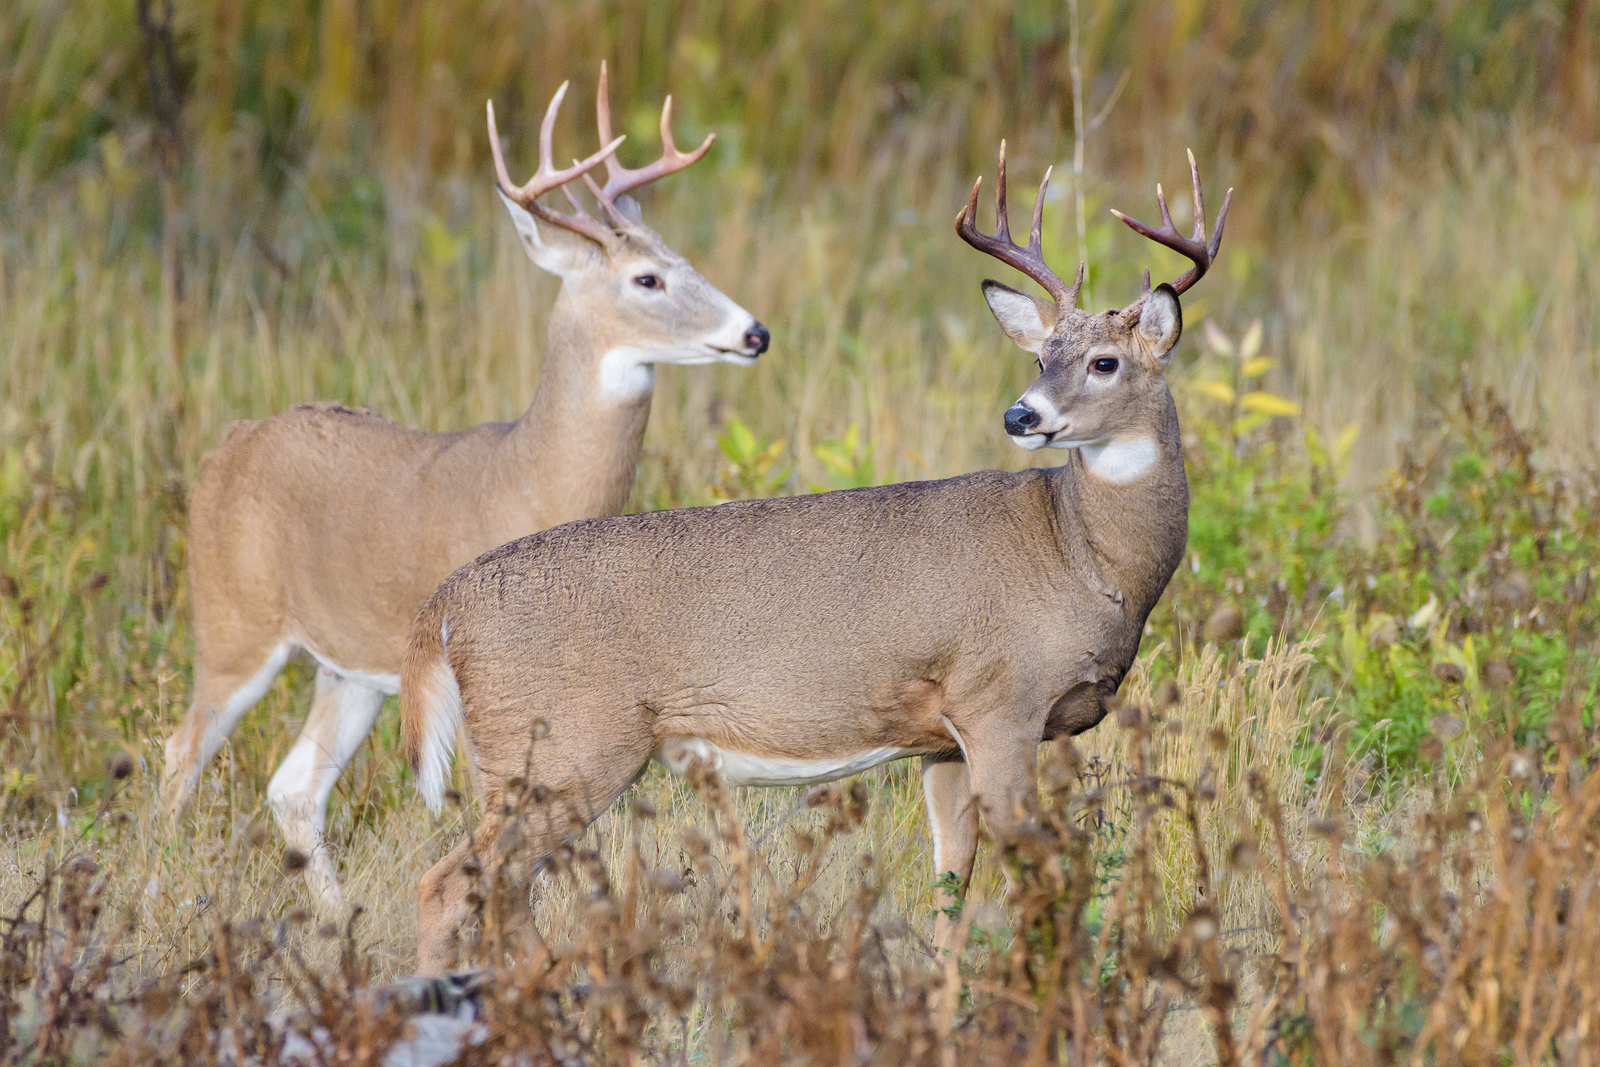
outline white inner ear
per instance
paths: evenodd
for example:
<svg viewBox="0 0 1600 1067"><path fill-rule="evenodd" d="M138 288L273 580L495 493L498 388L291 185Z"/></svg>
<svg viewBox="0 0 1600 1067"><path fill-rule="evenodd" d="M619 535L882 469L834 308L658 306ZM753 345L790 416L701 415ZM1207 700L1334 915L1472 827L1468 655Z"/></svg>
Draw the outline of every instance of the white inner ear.
<svg viewBox="0 0 1600 1067"><path fill-rule="evenodd" d="M1176 299L1164 285L1147 297L1142 308L1138 328L1141 337L1152 345L1154 355L1163 362L1167 359L1178 340L1181 332L1181 310Z"/></svg>
<svg viewBox="0 0 1600 1067"><path fill-rule="evenodd" d="M1029 295L998 287L985 287L984 296L997 320L1009 337L1023 350L1038 355L1054 324L1045 322L1039 302Z"/></svg>
<svg viewBox="0 0 1600 1067"><path fill-rule="evenodd" d="M563 277L573 269L574 259L571 250L546 242L541 236L537 222L532 214L508 197L497 186L496 191L511 216L520 239L533 262L542 269Z"/></svg>

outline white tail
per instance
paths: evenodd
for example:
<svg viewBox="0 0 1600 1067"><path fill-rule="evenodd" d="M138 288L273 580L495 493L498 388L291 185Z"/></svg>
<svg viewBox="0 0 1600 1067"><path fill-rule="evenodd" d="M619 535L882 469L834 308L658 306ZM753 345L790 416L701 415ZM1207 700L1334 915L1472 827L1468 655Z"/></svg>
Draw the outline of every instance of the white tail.
<svg viewBox="0 0 1600 1067"><path fill-rule="evenodd" d="M920 754L938 867L964 885L972 870L979 809L998 837L1015 830L1033 793L1037 744L1098 724L1137 652L1144 624L1185 551L1188 495L1176 409L1163 375L1182 328L1177 286L1163 284L1121 309L1090 315L1042 259L1038 205L1028 247L1009 240L1002 153L996 235L982 235L974 225L977 189L956 225L964 240L1031 275L1055 296L1047 301L986 281L984 293L1005 331L1039 359L1041 376L1006 415L1007 432L1023 447L1059 446L1075 450L1061 468L974 474L953 479L576 522L515 541L455 572L434 592L412 632L404 687L422 689L444 617L484 817L476 833L425 875L420 891L419 967L426 972L451 966L471 884L460 866L475 851L487 873L502 869L507 838L531 843L531 863L609 805L654 756L674 770L707 763L729 784L805 783L842 777L883 761ZM1226 213L1208 247L1196 173L1197 241L1150 231L1195 262L1179 286L1189 286L1209 267ZM510 783L519 776L552 806L503 837ZM406 696L401 711L413 759L423 759L435 709Z"/></svg>
<svg viewBox="0 0 1600 1067"><path fill-rule="evenodd" d="M195 689L189 714L168 742L165 794L173 818L183 809L207 763L292 653L303 649L321 664L316 698L300 739L269 786L269 798L289 844L312 857L307 875L324 903L337 901L336 867L321 840L326 804L340 772L368 733L386 695L398 691L407 628L423 600L451 570L505 541L572 519L620 512L631 493L650 405L654 362L752 364L767 347L768 331L645 227L627 191L693 164L711 144L684 155L673 144L663 108L664 156L653 165L630 172L616 164L603 66L598 97L601 149L560 171L553 164L553 126L566 85L554 97L541 126L538 171L525 186L514 186L507 175L490 106L491 148L503 200L529 256L564 282L552 312L542 376L531 406L519 420L449 433L421 433L337 404L307 404L260 423L242 423L204 460L191 498L188 547L196 636ZM538 201L603 163L611 176L604 188L592 184L605 220L552 210ZM442 711L428 767L440 777L449 760L449 714Z"/></svg>
<svg viewBox="0 0 1600 1067"><path fill-rule="evenodd" d="M462 724L462 695L448 655L448 620L441 620L436 628L430 621L429 632L438 634L437 646L425 642L410 651L423 659L415 668L416 684L403 691L402 702L415 701L416 711L406 715L403 721L416 726L419 735L414 741L408 737L405 742L409 757L416 770L418 789L431 811L437 815L442 808L458 731Z"/></svg>

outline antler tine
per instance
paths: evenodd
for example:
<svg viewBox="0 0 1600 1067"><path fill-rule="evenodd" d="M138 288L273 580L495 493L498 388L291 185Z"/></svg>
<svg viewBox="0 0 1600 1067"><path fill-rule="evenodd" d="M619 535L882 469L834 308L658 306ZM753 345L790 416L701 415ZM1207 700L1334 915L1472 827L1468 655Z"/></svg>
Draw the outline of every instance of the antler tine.
<svg viewBox="0 0 1600 1067"><path fill-rule="evenodd" d="M683 153L676 146L670 129L672 97L668 95L664 102L660 122L663 156L654 163L638 169L627 169L613 156L606 159L607 179L605 186L597 189L591 179L590 185L605 211L617 224L626 224L626 219L616 210L615 201L618 196L690 166L704 156L715 139L715 133L710 133L700 147L689 153ZM611 139L611 123L607 67L603 60L597 95L597 125L602 142Z"/></svg>
<svg viewBox="0 0 1600 1067"><path fill-rule="evenodd" d="M1150 227L1114 209L1111 213L1142 235L1178 252L1191 260L1194 266L1172 282L1174 290L1180 294L1192 287L1208 270L1219 248L1233 191L1228 190L1213 233L1208 242L1206 232L1203 193L1197 165L1191 150L1188 155L1190 167L1195 220L1193 238L1185 239L1179 235L1171 218L1161 185L1157 184L1157 197L1162 223L1159 229ZM1141 298L1150 292L1149 275L1147 270Z"/></svg>
<svg viewBox="0 0 1600 1067"><path fill-rule="evenodd" d="M1077 280L1070 288L1047 266L1042 253L1042 211L1051 169L1047 169L1040 184L1034 207L1028 246L1019 246L1011 239L1007 207L1005 144L1002 140L999 154L997 184L997 228L994 235L985 235L976 228L977 201L982 176L975 182L967 205L957 214L956 227L958 235L970 245L1021 271L1040 284L1061 307L1072 308L1076 306L1085 267L1080 264Z"/></svg>
<svg viewBox="0 0 1600 1067"><path fill-rule="evenodd" d="M595 167L603 160L609 160L625 137L616 137L585 160L575 161L571 167L557 171L553 163L553 132L555 120L569 83L563 82L551 101L541 125L539 143L539 168L525 185L517 186L511 180L503 157L492 100L486 104L487 122L493 161L500 186L506 196L533 214L551 223L596 240L606 240L607 232L566 193L578 211L570 216L546 207L537 202L539 196L557 188L565 190L567 184Z"/></svg>

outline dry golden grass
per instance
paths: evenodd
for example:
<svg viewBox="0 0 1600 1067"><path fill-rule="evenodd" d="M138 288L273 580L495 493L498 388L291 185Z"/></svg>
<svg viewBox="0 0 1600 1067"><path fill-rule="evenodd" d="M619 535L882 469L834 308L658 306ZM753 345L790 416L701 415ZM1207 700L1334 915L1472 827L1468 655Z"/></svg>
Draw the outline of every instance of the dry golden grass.
<svg viewBox="0 0 1600 1067"><path fill-rule="evenodd" d="M588 144L588 81L606 56L636 158L661 95L674 92L681 140L717 129L711 161L653 192L645 215L712 280L773 327L773 349L758 368L665 368L632 507L706 502L725 473L713 439L735 417L784 449L794 492L828 480L815 446L859 425L878 481L1029 463L1003 440L997 416L1029 381L1031 362L1004 344L976 293L987 266L949 232L953 212L1004 136L1018 187L1056 163L1045 250L1057 264L1077 257L1067 13L1026 4L489 3L452 6L226 0L177 10L181 150L171 168L131 6L27 0L0 10L0 340L0 579L0 898L6 916L45 878L52 896L4 933L19 949L0 964L1 1063L37 1037L123 1057L213 1059L280 1002L373 1022L369 1059L391 1024L342 984L351 945L375 982L411 968L415 882L472 816L432 823L412 797L388 718L348 773L330 823L352 899L366 905L354 941L291 934L307 965L228 950L307 902L263 828L265 783L305 712L309 676L293 667L234 736L175 842L151 818L161 742L187 700L189 665L183 526L185 486L229 422L318 397L368 405L405 424L442 430L520 414L537 386L553 282L528 265L488 190L481 101L495 97L514 159L528 160L537 114L562 77L575 80L561 142ZM1193 645L1197 608L1185 605L1127 683L1132 725L1102 724L1045 784L1045 835L1012 853L1021 889L1005 911L1001 862L985 852L960 1001L925 952L932 898L919 788L905 766L869 774L865 816L847 791L812 810L795 791L744 792L732 799L753 855L688 787L652 773L639 790L659 811L646 825L612 812L584 840L596 853L540 882L540 920L564 953L562 968L502 976L517 989L566 998L549 1016L496 1015L494 1041L553 1051L558 1034L591 1061L843 1062L865 1026L877 1061L1039 1057L1216 1062L1272 1050L1290 1062L1394 1061L1426 1037L1432 1062L1585 1062L1600 991L1583 952L1593 943L1593 739L1581 733L1582 677L1549 683L1557 726L1519 752L1472 730L1438 752L1439 779L1380 779L1326 727L1331 690L1295 631L1267 650ZM1192 338L1207 320L1233 338L1259 317L1274 366L1258 384L1296 400L1325 441L1356 425L1348 534L1375 538L1385 516L1365 492L1463 379L1490 385L1551 442L1537 463L1593 470L1600 422L1600 316L1595 315L1600 15L1593 4L1289 3L1255 6L1185 2L1082 9L1085 153L1083 234L1095 307L1126 300L1147 261L1158 275L1175 264L1121 231L1105 208L1149 214L1151 185L1182 182L1182 149L1194 147L1209 190L1238 187L1221 264L1185 308ZM640 906L687 923L671 933L594 905L593 859L619 879L695 870L693 885ZM671 995L628 980L585 1009L570 998L629 946L663 965ZM44 1031L36 1026L67 971L87 978L123 905L135 916L109 970ZM782 909L808 858L794 834L846 822L791 927ZM126 1031L101 1035L92 1006L146 980L187 1000L112 1005ZM1171 377L1192 431L1207 369L1191 339ZM79 942L57 938L85 891L101 905ZM1136 900L1149 921L1124 938L1105 915ZM753 870L752 907L728 920L743 869ZM47 877L76 847L102 864ZM1232 1018L1239 1049L1214 1041L1216 1018ZM1292 459L1300 423L1268 440ZM117 752L133 757L128 779L105 777ZM1594 570L1568 607L1581 623ZM1198 938L1197 904L1224 935Z"/></svg>

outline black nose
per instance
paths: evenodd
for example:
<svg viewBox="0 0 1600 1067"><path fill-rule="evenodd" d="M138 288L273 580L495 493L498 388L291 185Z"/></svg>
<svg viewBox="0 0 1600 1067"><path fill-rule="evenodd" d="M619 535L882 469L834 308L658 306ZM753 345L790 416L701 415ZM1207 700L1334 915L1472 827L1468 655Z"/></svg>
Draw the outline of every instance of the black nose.
<svg viewBox="0 0 1600 1067"><path fill-rule="evenodd" d="M747 331L744 336L746 347L754 350L753 354L758 355L765 352L769 346L770 334L766 327L757 322L752 328Z"/></svg>
<svg viewBox="0 0 1600 1067"><path fill-rule="evenodd" d="M1022 436L1032 433L1040 420L1039 414L1018 402L1005 412L1004 419L1007 434L1014 436Z"/></svg>

